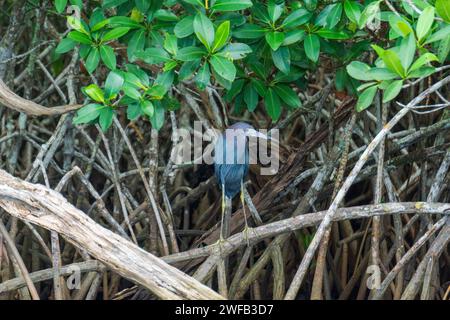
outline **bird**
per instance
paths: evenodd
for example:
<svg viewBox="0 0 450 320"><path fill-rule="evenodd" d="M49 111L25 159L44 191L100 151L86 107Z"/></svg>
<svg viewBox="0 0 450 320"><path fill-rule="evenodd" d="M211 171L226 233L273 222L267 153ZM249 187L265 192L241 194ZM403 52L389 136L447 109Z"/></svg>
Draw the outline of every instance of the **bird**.
<svg viewBox="0 0 450 320"><path fill-rule="evenodd" d="M217 181L222 192L222 200L221 204L222 210L220 236L220 241L224 240L223 234L224 230L224 217L226 213L231 214L231 201L240 191L240 198L244 211L245 227L244 231L248 231L248 225L245 212L244 189L244 181L248 175L249 163L249 137L262 138L268 140L266 135L255 130L253 126L244 122L237 122L229 127L219 136L214 145L214 170Z"/></svg>

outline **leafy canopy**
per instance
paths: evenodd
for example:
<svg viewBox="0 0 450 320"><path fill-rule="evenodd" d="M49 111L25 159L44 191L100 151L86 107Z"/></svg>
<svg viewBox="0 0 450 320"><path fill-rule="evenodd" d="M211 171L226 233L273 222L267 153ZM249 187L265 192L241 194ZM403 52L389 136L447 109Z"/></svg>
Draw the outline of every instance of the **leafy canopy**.
<svg viewBox="0 0 450 320"><path fill-rule="evenodd" d="M79 53L86 69L102 86L91 84L82 89L89 102L77 112L74 123L98 123L103 130L107 130L116 112L124 107L129 121L145 116L157 130L163 126L165 111L179 109L180 103L171 96L171 88L179 83L194 84L198 91L212 85L223 88L225 101L234 105L233 111L238 114L247 109L250 113L262 107L273 121L277 121L283 113L302 106L297 93L307 87L307 78L324 62L333 67L336 90L359 96L356 109L360 111L369 107L378 91L382 91L384 103L394 99L401 91L406 80L432 75L437 70L432 64L442 64L447 60L450 49L450 0L412 0L414 8L406 1L391 1L397 9L395 13L380 0L365 1L347 0L262 1L250 0L133 0L107 0L91 3L85 8L80 0L55 0L55 9L62 14L68 4L79 6L87 20L79 19L71 15L66 17L71 30L56 48L56 54L61 55L79 46ZM104 83L99 70L108 70ZM359 60L374 61L371 65Z"/></svg>

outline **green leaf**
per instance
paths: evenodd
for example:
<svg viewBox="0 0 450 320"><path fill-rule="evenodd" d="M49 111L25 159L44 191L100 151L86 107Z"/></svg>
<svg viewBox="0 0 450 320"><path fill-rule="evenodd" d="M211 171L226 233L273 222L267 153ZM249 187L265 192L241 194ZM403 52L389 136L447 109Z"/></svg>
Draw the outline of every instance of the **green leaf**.
<svg viewBox="0 0 450 320"><path fill-rule="evenodd" d="M130 72L126 72L125 74L124 72L124 79L125 83L124 86L129 86L136 89L141 89L146 90L148 87L144 85L140 79L134 74Z"/></svg>
<svg viewBox="0 0 450 320"><path fill-rule="evenodd" d="M83 88L83 92L94 101L99 102L105 103L105 99L103 91L95 84L91 84Z"/></svg>
<svg viewBox="0 0 450 320"><path fill-rule="evenodd" d="M283 12L284 3L279 4L274 0L269 0L268 3L267 8L269 16L270 20L271 18L272 23L275 23L281 15Z"/></svg>
<svg viewBox="0 0 450 320"><path fill-rule="evenodd" d="M237 95L234 101L234 105L232 113L234 115L238 115L242 113L245 107L245 105L243 99L243 93L241 93Z"/></svg>
<svg viewBox="0 0 450 320"><path fill-rule="evenodd" d="M450 37L450 25L448 24L445 25L445 26L428 37L427 38L425 42L425 44L431 43L437 41Z"/></svg>
<svg viewBox="0 0 450 320"><path fill-rule="evenodd" d="M384 53L386 51L382 48L376 45L371 45L371 46L376 52L381 59L381 57Z"/></svg>
<svg viewBox="0 0 450 320"><path fill-rule="evenodd" d="M233 82L226 79L221 76L212 68L211 67L211 72L214 78L219 85L228 90L229 89L231 88L232 83Z"/></svg>
<svg viewBox="0 0 450 320"><path fill-rule="evenodd" d="M399 55L401 56L401 63L405 70L407 70L413 61L416 49L416 41L414 36L412 32L410 34L401 40Z"/></svg>
<svg viewBox="0 0 450 320"><path fill-rule="evenodd" d="M440 63L443 64L447 58L449 54L450 50L450 37L448 37L440 41L438 48L438 52L437 52L439 60Z"/></svg>
<svg viewBox="0 0 450 320"><path fill-rule="evenodd" d="M335 79L335 86L337 91L343 91L345 88L345 86L348 81L348 76L345 69L343 68L339 68L338 70L337 68Z"/></svg>
<svg viewBox="0 0 450 320"><path fill-rule="evenodd" d="M257 1L254 5L251 10L252 16L253 16L258 20L264 23L265 24L269 25L271 24L271 20L268 13L267 6L259 1Z"/></svg>
<svg viewBox="0 0 450 320"><path fill-rule="evenodd" d="M269 88L266 93L264 97L264 99L266 110L270 117L271 117L272 121L277 121L279 118L281 114L281 110L280 99L274 90L275 89Z"/></svg>
<svg viewBox="0 0 450 320"><path fill-rule="evenodd" d="M200 48L192 46L190 47L186 47L179 50L176 56L177 61L178 60L185 61L193 61L201 58L207 54L203 48Z"/></svg>
<svg viewBox="0 0 450 320"><path fill-rule="evenodd" d="M142 28L142 25L138 22L134 20L129 17L121 16L114 16L110 18L109 17L109 22L110 26L114 27L118 26L122 27L135 28Z"/></svg>
<svg viewBox="0 0 450 320"><path fill-rule="evenodd" d="M124 82L124 80L122 76L117 72L113 71L111 71L106 79L104 88L105 94L108 100L109 99L117 94L120 90Z"/></svg>
<svg viewBox="0 0 450 320"><path fill-rule="evenodd" d="M193 5L194 6L199 6L204 7L204 4L202 0L183 0L183 1Z"/></svg>
<svg viewBox="0 0 450 320"><path fill-rule="evenodd" d="M285 47L281 47L277 50L272 52L272 58L275 66L281 71L287 75L290 71L290 53L289 48Z"/></svg>
<svg viewBox="0 0 450 320"><path fill-rule="evenodd" d="M275 75L274 82L280 82L291 83L296 81L300 79L305 73L303 70L296 68L291 68L291 70L288 75L281 72L279 72Z"/></svg>
<svg viewBox="0 0 450 320"><path fill-rule="evenodd" d="M204 64L199 70L195 78L195 82L197 86L200 90L203 90L209 85L210 81L210 70L209 65L206 61Z"/></svg>
<svg viewBox="0 0 450 320"><path fill-rule="evenodd" d="M337 4L333 4L329 14L327 15L326 22L328 29L332 29L340 21L342 14L342 9L343 11L342 4L343 3L335 3Z"/></svg>
<svg viewBox="0 0 450 320"><path fill-rule="evenodd" d="M104 45L100 46L100 55L102 60L105 64L110 70L114 70L116 67L116 57L114 53L114 50L109 46Z"/></svg>
<svg viewBox="0 0 450 320"><path fill-rule="evenodd" d="M410 33L414 31L408 22L402 18L394 14L391 14L389 18L389 23L391 27L395 32L403 37L407 36Z"/></svg>
<svg viewBox="0 0 450 320"><path fill-rule="evenodd" d="M73 120L73 124L81 124L90 122L96 119L100 114L100 110L107 107L104 107L106 106L99 104L93 103L85 106L78 110L76 115Z"/></svg>
<svg viewBox="0 0 450 320"><path fill-rule="evenodd" d="M326 27L327 25L327 18L334 7L333 3L329 5L326 5L318 14L315 18L314 23L315 26Z"/></svg>
<svg viewBox="0 0 450 320"><path fill-rule="evenodd" d="M75 30L85 34L89 36L89 32L83 24L80 19L79 19L74 16L67 16L67 22L71 28L75 29Z"/></svg>
<svg viewBox="0 0 450 320"><path fill-rule="evenodd" d="M377 86L373 86L364 90L360 95L357 102L356 109L359 113L360 112L364 110L369 107L372 103L374 98L377 91Z"/></svg>
<svg viewBox="0 0 450 320"><path fill-rule="evenodd" d="M136 52L135 55L136 57L145 61L146 63L151 64L155 64L167 62L171 60L170 57L164 49L160 48L152 47L153 48L148 48L144 51Z"/></svg>
<svg viewBox="0 0 450 320"><path fill-rule="evenodd" d="M282 25L285 28L294 28L304 24L308 22L312 16L312 13L305 9L301 8L294 11L290 14L283 20Z"/></svg>
<svg viewBox="0 0 450 320"><path fill-rule="evenodd" d="M432 6L428 6L430 7L425 8L419 17L416 28L416 32L418 40L420 41L426 36L430 29L433 23L434 19L435 10Z"/></svg>
<svg viewBox="0 0 450 320"><path fill-rule="evenodd" d="M379 5L380 7L380 0L378 0L373 2L366 6L362 13L358 23L359 24L359 28L363 28L366 24L370 23L375 19L376 19L380 12Z"/></svg>
<svg viewBox="0 0 450 320"><path fill-rule="evenodd" d="M61 41L58 45L55 50L55 53L60 54L66 53L67 52L71 50L76 46L76 42L71 39L67 38L65 38L61 40Z"/></svg>
<svg viewBox="0 0 450 320"><path fill-rule="evenodd" d="M135 31L132 36L129 42L128 41L127 53L129 60L133 62L135 59L135 53L143 50L145 45L145 30L140 29L136 31Z"/></svg>
<svg viewBox="0 0 450 320"><path fill-rule="evenodd" d="M93 32L97 30L93 30L93 27L100 22L105 20L105 17L102 9L96 6L90 16L89 23L89 27L90 27L92 32Z"/></svg>
<svg viewBox="0 0 450 320"><path fill-rule="evenodd" d="M252 49L247 45L243 43L229 43L223 50L216 54L222 56L228 59L236 60L244 58L246 55L252 52Z"/></svg>
<svg viewBox="0 0 450 320"><path fill-rule="evenodd" d="M266 87L263 81L260 80L256 78L252 78L251 81L253 85L253 86L257 92L261 97L264 97L266 93Z"/></svg>
<svg viewBox="0 0 450 320"><path fill-rule="evenodd" d="M219 12L220 11L236 11L246 9L252 6L253 5L251 0L216 0L211 8L211 9Z"/></svg>
<svg viewBox="0 0 450 320"><path fill-rule="evenodd" d="M264 36L266 32L266 30L261 27L257 25L251 24L245 24L245 25L235 31L233 31L233 36L237 38L244 39L255 39L260 38Z"/></svg>
<svg viewBox="0 0 450 320"><path fill-rule="evenodd" d="M305 37L304 43L304 47L305 51L307 57L314 62L317 62L319 56L320 50L320 44L318 36L314 34L310 34Z"/></svg>
<svg viewBox="0 0 450 320"><path fill-rule="evenodd" d="M442 19L448 23L450 23L450 2L447 0L436 0L435 5L436 12L442 17Z"/></svg>
<svg viewBox="0 0 450 320"><path fill-rule="evenodd" d="M282 44L282 46L288 46L304 39L305 35L305 31L303 30L294 30L286 33L285 38Z"/></svg>
<svg viewBox="0 0 450 320"><path fill-rule="evenodd" d="M402 88L403 84L403 80L395 80L397 81L392 81L392 82L383 92L383 98L382 102L385 103L392 100L393 99L399 94Z"/></svg>
<svg viewBox="0 0 450 320"><path fill-rule="evenodd" d="M433 67L425 66L411 72L408 74L408 78L417 78L426 77L434 73L437 70Z"/></svg>
<svg viewBox="0 0 450 320"><path fill-rule="evenodd" d="M132 121L133 120L137 119L142 113L142 111L140 106L138 103L134 103L129 105L128 104L127 113L127 119Z"/></svg>
<svg viewBox="0 0 450 320"><path fill-rule="evenodd" d="M86 60L86 61L85 65L88 72L91 73L96 69L100 60L100 56L99 49L97 48L93 48L90 52Z"/></svg>
<svg viewBox="0 0 450 320"><path fill-rule="evenodd" d="M381 81L378 85L378 89L382 90L386 90L386 89L392 82L393 81L386 80L385 81ZM361 85L359 88L358 86L358 91L362 91L363 89ZM371 86L372 85L378 84L375 82L371 82ZM367 87L369 87L368 85Z"/></svg>
<svg viewBox="0 0 450 320"><path fill-rule="evenodd" d="M198 67L200 63L201 60L199 59L196 60L184 62L179 71L178 77L179 81L183 81L189 78L190 78Z"/></svg>
<svg viewBox="0 0 450 320"><path fill-rule="evenodd" d="M374 79L378 81L388 80L392 80L398 77L399 76L395 73L386 68L381 68L375 67L370 69L367 73L366 79L362 79L365 80L369 80Z"/></svg>
<svg viewBox="0 0 450 320"><path fill-rule="evenodd" d="M405 76L405 71L401 62L397 54L392 50L385 50L381 58L385 64L387 68L396 73L400 76L403 77Z"/></svg>
<svg viewBox="0 0 450 320"><path fill-rule="evenodd" d="M350 38L349 35L342 31L335 31L327 29L321 29L316 32L320 37L327 39L339 40L348 39Z"/></svg>
<svg viewBox="0 0 450 320"><path fill-rule="evenodd" d="M99 124L103 132L107 131L107 130L111 125L113 120L114 112L112 108L111 107L107 107L100 110L99 119Z"/></svg>
<svg viewBox="0 0 450 320"><path fill-rule="evenodd" d="M175 111L180 109L181 108L181 104L179 100L173 97L169 96L168 96L163 100L162 101L164 102L164 106L167 110L171 111Z"/></svg>
<svg viewBox="0 0 450 320"><path fill-rule="evenodd" d="M148 87L149 83L148 75L143 71L139 69L136 66L128 64L126 68L130 71L126 73L124 73L124 78L125 82L126 82L134 86L134 87L144 89L144 90Z"/></svg>
<svg viewBox="0 0 450 320"><path fill-rule="evenodd" d="M285 36L286 35L282 32L274 31L270 31L272 32L268 32L265 34L265 38L267 42L274 52L275 51L281 46L281 45L284 40Z"/></svg>
<svg viewBox="0 0 450 320"><path fill-rule="evenodd" d="M409 73L413 72L413 71L418 69L425 65L427 63L434 61L438 61L438 59L434 54L427 52L420 56L413 64L409 70Z"/></svg>
<svg viewBox="0 0 450 320"><path fill-rule="evenodd" d="M172 85L174 80L174 72L172 71L168 71L166 72L160 73L157 77L154 82L154 86L155 85L157 84L162 86L168 91Z"/></svg>
<svg viewBox="0 0 450 320"><path fill-rule="evenodd" d="M126 96L127 96L135 100L139 100L141 97L141 93L133 86L128 83L125 83L122 88L122 89Z"/></svg>
<svg viewBox="0 0 450 320"><path fill-rule="evenodd" d="M62 13L64 10L67 4L67 0L55 0L55 7L58 13Z"/></svg>
<svg viewBox="0 0 450 320"><path fill-rule="evenodd" d="M131 29L128 27L118 27L109 31L103 35L101 39L103 43L114 39L117 39L125 35Z"/></svg>
<svg viewBox="0 0 450 320"><path fill-rule="evenodd" d="M86 60L92 48L90 45L82 44L81 46L80 44L80 48L79 52L80 56L83 60Z"/></svg>
<svg viewBox="0 0 450 320"><path fill-rule="evenodd" d="M217 55L215 55L211 57L210 62L212 67L217 74L225 79L229 81L233 81L236 75L236 69L233 63L227 59Z"/></svg>
<svg viewBox="0 0 450 320"><path fill-rule="evenodd" d="M156 102L155 103L155 111L152 117L150 117L150 121L152 125L152 127L156 129L156 130L160 130L162 127L164 123L164 118L165 110L160 103Z"/></svg>
<svg viewBox="0 0 450 320"><path fill-rule="evenodd" d="M154 14L154 18L155 18L160 21L171 22L178 21L178 19L177 15L172 12L168 10L162 9L158 9Z"/></svg>
<svg viewBox="0 0 450 320"><path fill-rule="evenodd" d="M152 102L148 100L142 100L139 105L143 113L147 115L148 117L152 117L154 114L155 110L154 106Z"/></svg>
<svg viewBox="0 0 450 320"><path fill-rule="evenodd" d="M163 98L167 91L166 87L160 84L154 84L153 86L146 91L146 94L150 95L152 98L157 99L159 100Z"/></svg>
<svg viewBox="0 0 450 320"><path fill-rule="evenodd" d="M359 92L374 85L377 85L377 82L373 81L369 82L367 82L357 87L357 91ZM389 83L388 81L384 81L378 86L380 87L385 83Z"/></svg>
<svg viewBox="0 0 450 320"><path fill-rule="evenodd" d="M175 68L178 64L178 62L174 60L171 60L169 61L164 64L163 71L169 71Z"/></svg>
<svg viewBox="0 0 450 320"><path fill-rule="evenodd" d="M110 23L110 19L105 19L101 21L100 21L92 26L92 27L91 31L93 32L97 31L101 29Z"/></svg>
<svg viewBox="0 0 450 320"><path fill-rule="evenodd" d="M176 55L178 51L177 38L177 37L173 35L167 34L164 43L164 47L167 51L173 55Z"/></svg>
<svg viewBox="0 0 450 320"><path fill-rule="evenodd" d="M265 80L267 78L269 70L260 62L255 59L252 59L255 61L249 61L248 63L248 67L259 77Z"/></svg>
<svg viewBox="0 0 450 320"><path fill-rule="evenodd" d="M104 0L102 3L103 8L110 8L118 6L129 0Z"/></svg>
<svg viewBox="0 0 450 320"><path fill-rule="evenodd" d="M251 112L253 112L255 110L258 103L258 94L256 90L253 87L252 83L248 83L245 87L244 90L244 100L247 106L247 109Z"/></svg>
<svg viewBox="0 0 450 320"><path fill-rule="evenodd" d="M143 22L145 19L145 15L136 7L134 7L131 11L130 18L134 21L139 22ZM153 10L152 13L150 14L153 14Z"/></svg>
<svg viewBox="0 0 450 320"><path fill-rule="evenodd" d="M67 38L77 42L90 45L92 42L92 41L89 36L85 34L78 31L72 31L68 33Z"/></svg>
<svg viewBox="0 0 450 320"><path fill-rule="evenodd" d="M344 9L345 13L349 20L356 24L358 24L361 16L361 12L360 7L359 7L357 2L355 1L349 0L345 0L344 5Z"/></svg>
<svg viewBox="0 0 450 320"><path fill-rule="evenodd" d="M149 0L135 0L136 7L137 7L139 11L143 13L147 12L147 11L150 7L151 1Z"/></svg>
<svg viewBox="0 0 450 320"><path fill-rule="evenodd" d="M227 20L220 24L217 30L214 41L212 49L212 53L217 51L224 46L228 39L230 32L230 21Z"/></svg>
<svg viewBox="0 0 450 320"><path fill-rule="evenodd" d="M177 23L174 28L174 34L179 38L184 38L190 36L194 31L193 24L194 18L195 17L191 15L184 18Z"/></svg>
<svg viewBox="0 0 450 320"><path fill-rule="evenodd" d="M241 92L245 81L243 80L245 79L239 79L235 81L234 81L231 87L227 92L224 98L226 100L224 101L230 102L235 98L237 94Z"/></svg>
<svg viewBox="0 0 450 320"><path fill-rule="evenodd" d="M82 9L83 5L83 4L82 0L70 0L70 2L69 0L70 4L74 5L81 9Z"/></svg>
<svg viewBox="0 0 450 320"><path fill-rule="evenodd" d="M301 106L301 102L299 98L292 88L291 88L287 85L281 84L277 84L274 88L275 91L280 98L289 106L293 108L297 108Z"/></svg>
<svg viewBox="0 0 450 320"><path fill-rule="evenodd" d="M198 39L203 43L206 48L210 51L211 46L213 43L215 35L214 34L214 27L212 23L204 14L200 13L198 13L195 17L193 23L193 25L194 31Z"/></svg>

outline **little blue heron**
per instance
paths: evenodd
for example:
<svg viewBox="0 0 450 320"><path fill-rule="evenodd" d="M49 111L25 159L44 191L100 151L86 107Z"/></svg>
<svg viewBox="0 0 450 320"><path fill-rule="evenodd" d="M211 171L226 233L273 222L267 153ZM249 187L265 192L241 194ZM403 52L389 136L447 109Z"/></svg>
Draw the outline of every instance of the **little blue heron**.
<svg viewBox="0 0 450 320"><path fill-rule="evenodd" d="M249 148L248 137L254 137L268 139L267 136L257 131L249 124L243 122L239 122L232 125L223 132L221 136L217 139L214 150L215 154L214 159L214 168L217 181L222 191L222 213L221 220L220 241L223 241L223 237L224 219L226 208L231 209L231 200L241 191L241 200L244 212L245 226L245 231L247 231L248 227L245 211L244 194L243 195L244 180L247 176L249 165Z"/></svg>

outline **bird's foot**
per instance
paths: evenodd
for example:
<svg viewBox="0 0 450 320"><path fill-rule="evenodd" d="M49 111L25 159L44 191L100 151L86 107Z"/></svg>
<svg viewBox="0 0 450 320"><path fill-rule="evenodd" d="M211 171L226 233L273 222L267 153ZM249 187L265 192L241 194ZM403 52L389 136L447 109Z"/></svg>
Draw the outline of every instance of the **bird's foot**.
<svg viewBox="0 0 450 320"><path fill-rule="evenodd" d="M221 236L213 245L214 246L218 246L219 252L222 256L222 254L224 250L223 251L224 244L228 241Z"/></svg>

